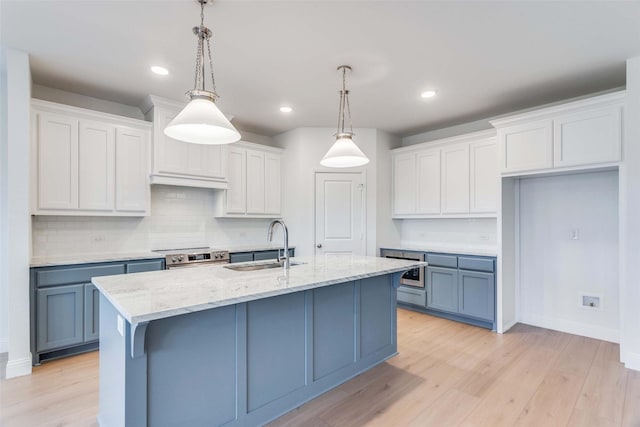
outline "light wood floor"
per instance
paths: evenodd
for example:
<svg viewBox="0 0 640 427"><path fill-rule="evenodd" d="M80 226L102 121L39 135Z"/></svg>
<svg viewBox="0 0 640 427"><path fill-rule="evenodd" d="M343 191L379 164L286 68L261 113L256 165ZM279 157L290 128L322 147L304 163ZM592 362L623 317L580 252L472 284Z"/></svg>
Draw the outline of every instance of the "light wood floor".
<svg viewBox="0 0 640 427"><path fill-rule="evenodd" d="M270 427L299 426L311 427L344 426L615 426L640 426L640 372L627 370L619 362L619 345L519 324L503 336L485 330L404 310L398 310L399 355L274 421ZM98 353L94 352L45 364L35 369L32 376L0 381L0 425L5 427L24 426L95 426L98 406Z"/></svg>

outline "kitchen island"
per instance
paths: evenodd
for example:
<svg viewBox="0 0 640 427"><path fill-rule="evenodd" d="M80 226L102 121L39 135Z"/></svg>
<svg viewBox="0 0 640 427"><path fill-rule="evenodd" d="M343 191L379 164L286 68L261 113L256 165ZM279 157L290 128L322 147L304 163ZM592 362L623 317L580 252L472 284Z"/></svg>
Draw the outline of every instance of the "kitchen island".
<svg viewBox="0 0 640 427"><path fill-rule="evenodd" d="M324 257L294 258L299 264L286 271L281 268L250 271L234 271L219 265L215 266L93 278L93 282L100 291L100 407L98 419L101 427L122 426L224 425L253 426L264 424L396 354L396 290L401 272L426 263L381 258L344 255L329 255Z"/></svg>

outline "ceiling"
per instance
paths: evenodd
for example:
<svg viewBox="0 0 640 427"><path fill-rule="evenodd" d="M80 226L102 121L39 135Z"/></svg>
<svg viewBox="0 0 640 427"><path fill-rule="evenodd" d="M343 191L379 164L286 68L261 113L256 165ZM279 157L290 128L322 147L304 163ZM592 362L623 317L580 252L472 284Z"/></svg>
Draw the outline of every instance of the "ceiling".
<svg viewBox="0 0 640 427"><path fill-rule="evenodd" d="M354 70L347 78L354 126L382 129L401 136L472 121L564 99L618 87L625 85L625 59L640 55L640 2L537 2L320 1L218 0L205 7L205 24L214 31L212 50L220 106L243 129L268 135L306 126L335 127L337 119L338 91L342 80L335 67L348 63ZM190 29L199 23L199 4L192 0L70 1L1 0L1 44L29 52L34 83L139 107L147 93L180 100L193 84L196 40ZM170 76L162 77L151 74L148 67L154 63L169 68ZM438 91L437 97L427 100L420 98L421 91L433 88ZM295 110L287 115L279 112L280 105L288 104Z"/></svg>

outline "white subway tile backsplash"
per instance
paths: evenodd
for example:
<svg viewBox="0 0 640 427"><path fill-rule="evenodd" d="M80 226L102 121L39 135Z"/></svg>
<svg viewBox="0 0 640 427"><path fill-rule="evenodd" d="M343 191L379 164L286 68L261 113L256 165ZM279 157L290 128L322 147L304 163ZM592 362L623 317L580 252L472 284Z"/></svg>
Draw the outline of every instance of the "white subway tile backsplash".
<svg viewBox="0 0 640 427"><path fill-rule="evenodd" d="M32 238L33 256L73 255L87 253L132 252L172 248L206 246L221 248L231 245L265 243L268 219L217 219L213 218L215 200L213 190L164 186L153 186L151 192L151 216L143 218L105 217L35 216L32 222Z"/></svg>

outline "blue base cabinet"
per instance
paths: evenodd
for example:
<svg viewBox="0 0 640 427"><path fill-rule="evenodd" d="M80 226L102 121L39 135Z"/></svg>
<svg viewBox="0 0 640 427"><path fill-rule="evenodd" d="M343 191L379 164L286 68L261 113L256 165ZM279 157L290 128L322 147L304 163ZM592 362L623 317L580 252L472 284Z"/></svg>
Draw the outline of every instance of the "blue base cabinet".
<svg viewBox="0 0 640 427"><path fill-rule="evenodd" d="M272 260L277 259L282 250L265 250L267 251L239 252L235 252L230 253L230 263L249 262L253 261ZM289 256L290 258L295 256L295 249L290 247L289 252Z"/></svg>
<svg viewBox="0 0 640 427"><path fill-rule="evenodd" d="M427 307L440 310L452 312L458 312L458 273L457 269L453 269L436 267L427 267Z"/></svg>
<svg viewBox="0 0 640 427"><path fill-rule="evenodd" d="M495 277L493 273L474 272L470 271L460 270L458 277L458 288L459 292L458 309L459 313L465 315L493 322L495 319Z"/></svg>
<svg viewBox="0 0 640 427"><path fill-rule="evenodd" d="M148 259L131 261L56 266L50 267L36 267L30 269L31 343L32 363L38 366L42 361L98 349L99 344L99 291L91 282L91 277L159 270L164 269L164 259Z"/></svg>

